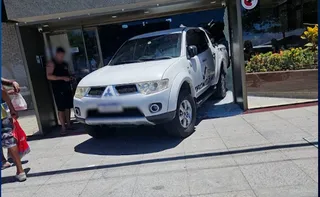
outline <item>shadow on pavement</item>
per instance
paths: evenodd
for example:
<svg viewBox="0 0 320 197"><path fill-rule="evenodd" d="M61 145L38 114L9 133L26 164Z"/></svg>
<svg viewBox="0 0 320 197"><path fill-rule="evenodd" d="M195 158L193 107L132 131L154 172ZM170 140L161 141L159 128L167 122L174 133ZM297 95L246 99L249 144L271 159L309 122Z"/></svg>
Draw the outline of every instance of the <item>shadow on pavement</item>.
<svg viewBox="0 0 320 197"><path fill-rule="evenodd" d="M197 116L198 122L202 120L209 119L221 118L234 116L239 115L243 113L243 110L240 108L238 104L232 102L228 103L221 103L221 101L217 100L210 100L206 102L198 109Z"/></svg>
<svg viewBox="0 0 320 197"><path fill-rule="evenodd" d="M304 147L318 145L318 142L311 142L307 143L289 144L279 145L265 146L261 147L253 148L242 149L229 151L214 152L189 155L178 156L162 158L150 159L140 160L136 161L119 163L115 164L109 164L97 166L94 166L78 168L49 171L45 172L31 173L26 176L31 177L35 177L48 176L62 174L72 173L76 172L96 170L103 169L108 169L112 168L121 167L133 166L143 164L158 163L170 161L178 161L188 159L205 158L209 157L213 157L229 155L234 155L244 153L248 153L266 151L270 150L285 149L295 148L300 147ZM5 184L15 182L15 180L10 177L2 177L1 184Z"/></svg>
<svg viewBox="0 0 320 197"><path fill-rule="evenodd" d="M12 176L10 177L3 177L1 180L1 184L10 183L16 182L17 181L15 177L16 176ZM28 168L24 169L25 173L28 174L30 172L31 168Z"/></svg>
<svg viewBox="0 0 320 197"><path fill-rule="evenodd" d="M160 128L152 127L136 127L128 128L118 128L116 132L113 135L106 139L97 140L92 138L80 144L75 147L75 151L83 154L106 155L136 155L150 153L158 152L176 147L183 139L175 139L167 135L165 130Z"/></svg>
<svg viewBox="0 0 320 197"><path fill-rule="evenodd" d="M197 111L197 124L199 124L202 120L209 119L221 118L226 117L235 116L243 113L243 111L238 105L233 102L233 96L232 91L228 91L226 97L221 100L215 100L212 98L207 100ZM40 140L45 139L56 138L60 138L60 127L53 127L45 136L40 135L28 136L28 141ZM73 124L75 128L75 130L69 132L69 135L64 137L79 135L86 134L83 125L73 120ZM136 135L136 128L132 129L125 128L122 130L126 131L127 135L131 133L133 134L132 136ZM154 133L154 127L149 127L149 131L144 134ZM166 133L163 130L162 133Z"/></svg>

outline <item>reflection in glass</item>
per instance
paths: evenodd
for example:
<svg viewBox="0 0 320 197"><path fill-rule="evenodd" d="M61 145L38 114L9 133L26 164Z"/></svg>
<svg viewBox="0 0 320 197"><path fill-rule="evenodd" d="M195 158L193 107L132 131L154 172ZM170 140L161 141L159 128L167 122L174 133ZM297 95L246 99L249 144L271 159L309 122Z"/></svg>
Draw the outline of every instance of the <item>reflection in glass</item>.
<svg viewBox="0 0 320 197"><path fill-rule="evenodd" d="M100 58L99 50L97 40L96 30L94 29L84 29L83 32L86 48L88 60L90 66L90 70L91 72L99 68L103 65Z"/></svg>
<svg viewBox="0 0 320 197"><path fill-rule="evenodd" d="M90 73L90 69L87 63L87 62L84 45L82 36L82 32L81 29L76 29L78 30L72 30L67 32L70 46L71 47L72 59L74 70L74 74L76 78L81 78Z"/></svg>
<svg viewBox="0 0 320 197"><path fill-rule="evenodd" d="M249 108L263 107L268 106L310 101L318 98L318 90L317 86L318 76L318 68L317 59L318 55L317 48L318 37L317 4L317 0L292 0L288 1L277 0L273 1L261 1L259 6L252 10L243 10L243 20L244 50L246 71L248 98Z"/></svg>

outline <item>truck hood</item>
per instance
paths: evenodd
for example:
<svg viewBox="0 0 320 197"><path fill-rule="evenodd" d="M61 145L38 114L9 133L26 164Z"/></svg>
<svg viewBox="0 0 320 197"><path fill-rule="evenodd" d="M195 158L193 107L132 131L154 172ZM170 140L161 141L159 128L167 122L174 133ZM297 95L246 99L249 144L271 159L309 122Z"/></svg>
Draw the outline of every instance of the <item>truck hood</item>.
<svg viewBox="0 0 320 197"><path fill-rule="evenodd" d="M161 60L153 61L148 61L144 62L127 64L110 66L106 66L95 71L91 73L85 77L81 80L78 86L86 87L95 86L102 86L122 84L127 84L141 82L146 81L161 80L164 73L169 67L179 60L179 58L174 58L172 59Z"/></svg>

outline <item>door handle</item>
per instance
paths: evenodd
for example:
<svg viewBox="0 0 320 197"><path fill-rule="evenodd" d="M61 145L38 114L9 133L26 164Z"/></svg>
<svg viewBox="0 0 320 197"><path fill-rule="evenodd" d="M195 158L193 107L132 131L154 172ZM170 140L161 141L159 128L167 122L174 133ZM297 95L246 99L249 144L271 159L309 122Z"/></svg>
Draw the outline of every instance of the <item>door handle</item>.
<svg viewBox="0 0 320 197"><path fill-rule="evenodd" d="M202 62L206 62L207 60L208 59L203 59Z"/></svg>

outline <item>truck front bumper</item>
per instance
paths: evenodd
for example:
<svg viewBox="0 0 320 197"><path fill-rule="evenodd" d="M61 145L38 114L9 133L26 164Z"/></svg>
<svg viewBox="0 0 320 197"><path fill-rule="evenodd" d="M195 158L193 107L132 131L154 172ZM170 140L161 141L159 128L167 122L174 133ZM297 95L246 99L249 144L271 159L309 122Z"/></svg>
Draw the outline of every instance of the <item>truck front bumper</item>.
<svg viewBox="0 0 320 197"><path fill-rule="evenodd" d="M87 119L80 118L76 116L77 121L84 124L91 125L119 125L117 126L126 125L153 125L165 123L170 121L174 119L175 115L175 111L171 112L169 112L162 114L153 116L145 117L126 117L122 118L116 117L111 118L113 117L104 118L106 117L92 118L85 118Z"/></svg>
<svg viewBox="0 0 320 197"><path fill-rule="evenodd" d="M154 125L163 123L167 122L171 120L175 117L175 111L168 112L169 93L169 89L153 94L148 95L138 94L133 94L120 96L116 96L104 98L85 97L81 99L74 98L74 108L76 119L80 122L89 125ZM116 103L125 110L121 113L100 113L98 109L100 105L107 104L109 103ZM161 106L159 111L155 112L151 112L150 108L151 104L155 104L155 103Z"/></svg>

